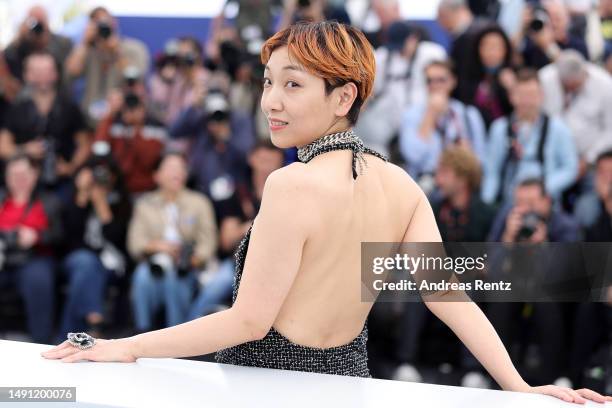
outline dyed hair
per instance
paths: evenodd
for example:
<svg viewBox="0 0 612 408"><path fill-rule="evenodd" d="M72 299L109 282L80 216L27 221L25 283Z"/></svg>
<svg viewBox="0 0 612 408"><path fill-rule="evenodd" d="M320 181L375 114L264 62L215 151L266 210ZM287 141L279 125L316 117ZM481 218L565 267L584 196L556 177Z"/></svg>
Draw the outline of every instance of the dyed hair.
<svg viewBox="0 0 612 408"><path fill-rule="evenodd" d="M351 26L332 21L325 21L317 23L299 22L275 34L264 43L261 53L261 62L266 65L273 51L286 45L291 57L295 58L300 65L310 73L322 78L325 83L325 91L327 96L336 88L352 82L356 85L358 92L357 96L346 117L352 125L356 123L362 106L372 92L376 68L375 63L374 53L370 44L361 31Z"/></svg>

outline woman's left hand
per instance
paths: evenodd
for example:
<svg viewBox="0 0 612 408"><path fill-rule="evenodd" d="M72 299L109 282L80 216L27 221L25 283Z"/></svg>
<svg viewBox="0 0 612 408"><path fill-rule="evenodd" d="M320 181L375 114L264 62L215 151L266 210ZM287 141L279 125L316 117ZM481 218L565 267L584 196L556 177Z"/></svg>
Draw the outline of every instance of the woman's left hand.
<svg viewBox="0 0 612 408"><path fill-rule="evenodd" d="M86 360L98 362L136 362L136 357L133 351L133 340L128 338L110 340L96 339L94 346L86 350L82 350L70 344L67 340L55 347L40 354L47 359L61 359L62 362L76 362L82 360Z"/></svg>
<svg viewBox="0 0 612 408"><path fill-rule="evenodd" d="M553 396L568 402L583 404L588 400L600 403L604 403L607 401L612 401L612 396L604 396L594 391L585 388L574 390L570 388L551 385L546 385L542 386L532 387L526 392L535 393L539 393Z"/></svg>

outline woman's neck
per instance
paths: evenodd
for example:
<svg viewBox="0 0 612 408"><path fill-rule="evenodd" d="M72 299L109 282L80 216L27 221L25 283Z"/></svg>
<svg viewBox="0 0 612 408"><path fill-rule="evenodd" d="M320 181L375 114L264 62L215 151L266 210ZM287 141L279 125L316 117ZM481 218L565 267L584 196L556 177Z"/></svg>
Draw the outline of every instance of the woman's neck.
<svg viewBox="0 0 612 408"><path fill-rule="evenodd" d="M23 205L29 202L31 194L29 193L23 192L21 193L15 193L10 195L12 199L16 204Z"/></svg>

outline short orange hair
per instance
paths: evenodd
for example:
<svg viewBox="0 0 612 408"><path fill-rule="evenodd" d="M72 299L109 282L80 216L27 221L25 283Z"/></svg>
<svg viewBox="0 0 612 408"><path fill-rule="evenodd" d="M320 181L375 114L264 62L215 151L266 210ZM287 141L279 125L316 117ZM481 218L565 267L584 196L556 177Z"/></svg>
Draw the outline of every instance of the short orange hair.
<svg viewBox="0 0 612 408"><path fill-rule="evenodd" d="M358 90L357 96L346 117L352 125L356 123L362 106L372 92L376 68L374 54L372 47L362 32L354 27L333 21L313 22L299 22L275 34L264 43L261 53L261 62L266 65L273 51L283 46L287 46L291 56L311 74L321 77L324 81L327 96L335 88L350 82L354 83Z"/></svg>

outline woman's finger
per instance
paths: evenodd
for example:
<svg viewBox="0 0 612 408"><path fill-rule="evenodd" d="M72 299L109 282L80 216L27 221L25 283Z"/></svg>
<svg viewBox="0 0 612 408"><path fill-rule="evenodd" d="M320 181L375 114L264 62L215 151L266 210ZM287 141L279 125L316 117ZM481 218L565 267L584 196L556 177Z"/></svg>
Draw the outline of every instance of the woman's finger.
<svg viewBox="0 0 612 408"><path fill-rule="evenodd" d="M70 347L65 349L59 350L53 353L49 353L46 357L52 359L60 359L73 354L77 352L82 351L81 350L75 347Z"/></svg>
<svg viewBox="0 0 612 408"><path fill-rule="evenodd" d="M580 389L576 390L577 393L585 398L589 399L596 402L603 403L607 400L604 396L600 394L595 391L589 389L583 388L584 389Z"/></svg>
<svg viewBox="0 0 612 408"><path fill-rule="evenodd" d="M53 352L64 349L71 346L67 339L66 340L58 345L46 351L41 353L43 356L48 353Z"/></svg>
<svg viewBox="0 0 612 408"><path fill-rule="evenodd" d="M559 387L553 386L548 386L544 388L544 393L558 398L568 402L572 402L573 400L573 396L565 389Z"/></svg>
<svg viewBox="0 0 612 408"><path fill-rule="evenodd" d="M573 402L577 403L582 404L586 403L586 399L581 396L578 392L572 389L567 389L567 391L572 397L573 398Z"/></svg>
<svg viewBox="0 0 612 408"><path fill-rule="evenodd" d="M86 360L92 354L90 350L87 350L83 351L79 351L66 357L62 358L62 360L60 361L67 363L71 363L82 360Z"/></svg>

